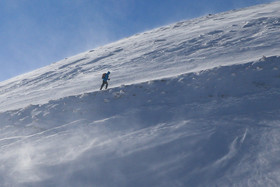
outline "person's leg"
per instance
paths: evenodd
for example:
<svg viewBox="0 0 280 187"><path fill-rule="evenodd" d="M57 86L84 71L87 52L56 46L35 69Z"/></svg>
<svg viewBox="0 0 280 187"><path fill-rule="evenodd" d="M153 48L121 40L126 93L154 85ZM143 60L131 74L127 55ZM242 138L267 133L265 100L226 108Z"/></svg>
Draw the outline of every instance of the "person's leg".
<svg viewBox="0 0 280 187"><path fill-rule="evenodd" d="M108 87L108 82L104 83L106 84L106 90Z"/></svg>
<svg viewBox="0 0 280 187"><path fill-rule="evenodd" d="M100 90L102 90L103 87L105 83L104 80L101 86Z"/></svg>

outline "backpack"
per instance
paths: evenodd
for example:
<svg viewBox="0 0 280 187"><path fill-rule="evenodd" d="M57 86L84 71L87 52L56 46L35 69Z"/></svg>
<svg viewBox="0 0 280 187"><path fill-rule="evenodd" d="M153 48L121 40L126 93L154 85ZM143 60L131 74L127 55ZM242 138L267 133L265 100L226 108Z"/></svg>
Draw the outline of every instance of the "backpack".
<svg viewBox="0 0 280 187"><path fill-rule="evenodd" d="M106 73L103 73L102 75L102 79L104 79L106 75Z"/></svg>

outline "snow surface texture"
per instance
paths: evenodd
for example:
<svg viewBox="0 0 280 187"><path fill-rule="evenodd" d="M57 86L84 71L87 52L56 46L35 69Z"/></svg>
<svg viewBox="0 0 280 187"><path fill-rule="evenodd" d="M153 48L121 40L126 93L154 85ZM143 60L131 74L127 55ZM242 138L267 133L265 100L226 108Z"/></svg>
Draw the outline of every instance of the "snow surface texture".
<svg viewBox="0 0 280 187"><path fill-rule="evenodd" d="M280 186L280 135L280 107L279 103L280 93L280 59L279 55L280 2L204 17L171 25L136 35L114 43L64 60L33 72L0 83L1 87L0 140L0 182L2 186L167 186ZM109 70L112 72L108 91L98 91L101 83L101 74Z"/></svg>
<svg viewBox="0 0 280 187"><path fill-rule="evenodd" d="M241 63L245 63L257 60L263 56L274 56L280 53L280 42L279 31L280 23L279 2L236 11L232 11L215 15L210 15L192 20L179 22L175 24L148 31L119 41L78 55L61 61L35 71L14 78L0 83L0 110L4 111L11 109L21 108L29 104L42 104L47 102L52 99L58 99L67 96L75 95L87 92L96 91L100 88L101 74L110 70L112 79L109 87L117 87L123 84L133 84L163 77L171 77L182 73L193 72L211 68L221 65L227 65Z"/></svg>

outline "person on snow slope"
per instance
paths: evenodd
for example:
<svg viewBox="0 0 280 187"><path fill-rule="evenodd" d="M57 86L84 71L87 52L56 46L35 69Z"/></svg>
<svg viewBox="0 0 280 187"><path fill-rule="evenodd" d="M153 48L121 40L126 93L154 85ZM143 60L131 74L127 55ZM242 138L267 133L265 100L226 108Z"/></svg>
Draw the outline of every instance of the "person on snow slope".
<svg viewBox="0 0 280 187"><path fill-rule="evenodd" d="M108 71L108 72L103 74L102 77L103 82L101 86L100 90L102 90L103 86L106 85L105 88L106 90L108 87L108 80L110 80L109 75L110 75L110 71Z"/></svg>

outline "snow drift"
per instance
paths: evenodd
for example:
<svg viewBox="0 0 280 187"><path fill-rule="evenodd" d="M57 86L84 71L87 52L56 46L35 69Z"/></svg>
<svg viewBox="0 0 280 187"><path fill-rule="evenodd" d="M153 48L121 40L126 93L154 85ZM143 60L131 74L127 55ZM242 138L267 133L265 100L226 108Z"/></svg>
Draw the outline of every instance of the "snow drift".
<svg viewBox="0 0 280 187"><path fill-rule="evenodd" d="M263 58L259 61L240 65L224 66L195 73L184 74L174 77L114 88L106 91L89 93L67 97L41 105L31 105L25 108L1 113L1 155L0 159L2 166L0 170L3 184L9 185L22 184L37 186L133 186L184 186L245 185L258 186L279 184L279 168L272 166L279 161L279 150L276 145L280 144L279 133L280 108L278 102L280 91L280 57Z"/></svg>
<svg viewBox="0 0 280 187"><path fill-rule="evenodd" d="M200 18L171 25L136 35L106 46L101 47L1 83L0 144L0 186L161 186L279 186L280 182L279 174L280 112L279 98L280 94L280 75L279 39L279 19L280 2ZM101 81L101 71L112 70L112 78L111 89L104 91L98 91Z"/></svg>
<svg viewBox="0 0 280 187"><path fill-rule="evenodd" d="M112 81L109 87L117 87L123 84L133 84L160 78L165 77L171 77L179 74L203 70L223 65L246 63L257 60L263 56L272 56L279 55L280 37L279 38L280 17L279 11L280 3L276 2L266 5L262 5L245 9L231 11L215 15L210 15L191 20L183 21L142 33L137 34L128 38L100 47L72 57L66 58L56 63L37 70L0 83L0 110L2 111L15 109L24 107L30 104L42 104L54 99L58 99L67 96L75 95L87 92L97 91L100 87L100 80L101 74L110 70L112 73Z"/></svg>

